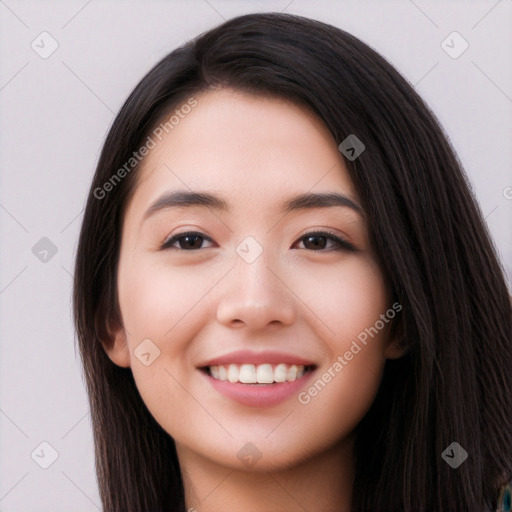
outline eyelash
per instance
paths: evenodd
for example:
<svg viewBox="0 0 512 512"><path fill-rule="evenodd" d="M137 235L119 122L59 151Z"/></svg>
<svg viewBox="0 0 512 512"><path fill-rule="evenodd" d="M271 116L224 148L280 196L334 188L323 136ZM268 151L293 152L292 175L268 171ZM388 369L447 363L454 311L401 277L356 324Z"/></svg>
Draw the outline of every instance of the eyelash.
<svg viewBox="0 0 512 512"><path fill-rule="evenodd" d="M356 247L344 239L332 233L325 231L314 231L305 234L298 240L301 241L309 237L323 237L336 243L338 247L333 249L328 249L310 250L313 252L327 252L344 250L353 252L357 251ZM211 242L214 240L200 232L194 231L186 231L188 232L179 233L164 242L161 249L177 249L181 251L194 252L202 249L183 249L171 246L182 238L189 236L198 236L204 240Z"/></svg>

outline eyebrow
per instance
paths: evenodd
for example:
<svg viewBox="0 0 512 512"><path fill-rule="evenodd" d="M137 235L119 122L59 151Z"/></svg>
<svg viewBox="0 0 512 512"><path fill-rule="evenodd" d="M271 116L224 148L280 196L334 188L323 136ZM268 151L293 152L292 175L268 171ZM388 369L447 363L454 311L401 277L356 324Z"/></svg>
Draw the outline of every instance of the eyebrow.
<svg viewBox="0 0 512 512"><path fill-rule="evenodd" d="M205 192L183 191L172 191L164 194L155 201L148 209L144 215L144 220L156 213L162 210L177 207L187 207L202 206L229 213L230 209L228 202L218 196ZM285 202L281 211L282 215L295 211L332 207L348 207L364 217L364 210L358 203L346 196L338 193L329 192L331 193L307 193L299 195Z"/></svg>

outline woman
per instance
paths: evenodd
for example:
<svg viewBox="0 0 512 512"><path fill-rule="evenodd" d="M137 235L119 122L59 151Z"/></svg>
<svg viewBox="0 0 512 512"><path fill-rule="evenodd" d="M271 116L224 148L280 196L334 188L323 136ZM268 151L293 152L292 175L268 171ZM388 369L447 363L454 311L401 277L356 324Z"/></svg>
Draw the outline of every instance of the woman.
<svg viewBox="0 0 512 512"><path fill-rule="evenodd" d="M506 284L491 241L457 158L434 116L407 82L380 56L348 32L296 15L250 14L230 20L170 53L143 78L121 109L105 141L87 203L76 259L74 313L93 419L98 481L105 511L233 510L268 511L495 511L499 492L512 477L511 376L509 368L511 312Z"/></svg>

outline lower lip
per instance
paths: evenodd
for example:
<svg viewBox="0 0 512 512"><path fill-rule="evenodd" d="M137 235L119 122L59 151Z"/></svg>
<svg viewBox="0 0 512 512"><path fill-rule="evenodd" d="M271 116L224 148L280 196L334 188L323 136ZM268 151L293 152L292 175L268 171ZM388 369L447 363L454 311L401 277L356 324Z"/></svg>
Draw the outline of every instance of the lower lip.
<svg viewBox="0 0 512 512"><path fill-rule="evenodd" d="M309 371L297 380L290 382L267 384L253 384L233 383L216 379L201 370L199 370L202 375L207 378L213 388L225 396L245 405L252 407L270 407L285 401L294 395L297 395L301 389L312 376L315 370Z"/></svg>

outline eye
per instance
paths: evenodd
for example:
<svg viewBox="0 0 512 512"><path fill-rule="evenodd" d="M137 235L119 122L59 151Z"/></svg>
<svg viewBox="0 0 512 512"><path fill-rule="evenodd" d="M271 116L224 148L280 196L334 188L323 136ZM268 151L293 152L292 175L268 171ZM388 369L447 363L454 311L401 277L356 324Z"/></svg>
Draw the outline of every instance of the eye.
<svg viewBox="0 0 512 512"><path fill-rule="evenodd" d="M162 246L162 249L172 249L172 248L190 251L191 250L195 250L202 249L202 245L203 241L213 242L213 240L204 234L199 232L190 231L188 232L179 233L166 240ZM178 242L179 247L175 247L176 242Z"/></svg>
<svg viewBox="0 0 512 512"><path fill-rule="evenodd" d="M356 247L349 242L338 236L328 232L310 232L300 238L300 241L304 241L305 248L311 250L328 252L334 250L338 250L357 251ZM333 243L334 247L326 248L329 242Z"/></svg>
<svg viewBox="0 0 512 512"><path fill-rule="evenodd" d="M300 238L300 241L304 241L304 248L308 250L319 251L345 250L352 251L356 251L356 247L342 238L332 233L324 232L310 232ZM193 231L179 233L166 240L162 246L162 249L177 249L189 251L196 251L204 248L202 246L204 241L213 242L211 238L202 233ZM334 247L328 247L330 241Z"/></svg>

